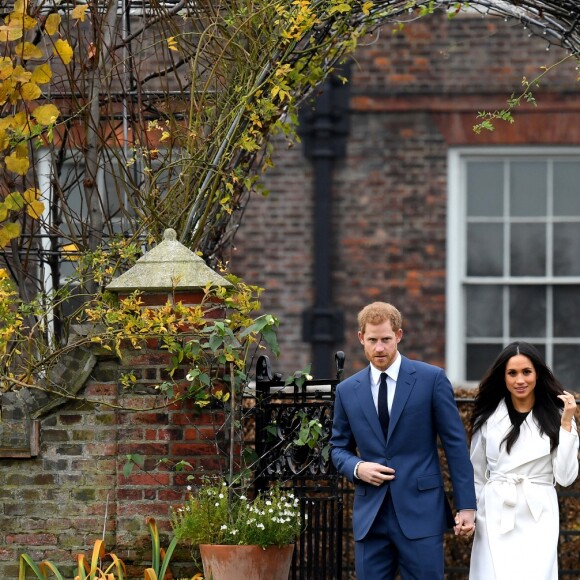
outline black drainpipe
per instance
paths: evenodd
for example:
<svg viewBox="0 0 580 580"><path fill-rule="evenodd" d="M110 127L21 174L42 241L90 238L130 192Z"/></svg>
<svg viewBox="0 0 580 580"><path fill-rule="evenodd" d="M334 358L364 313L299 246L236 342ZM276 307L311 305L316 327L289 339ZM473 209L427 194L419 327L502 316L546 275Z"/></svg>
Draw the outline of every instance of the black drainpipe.
<svg viewBox="0 0 580 580"><path fill-rule="evenodd" d="M348 77L348 68L346 65L339 73L330 77L322 86L318 95L301 110L299 133L304 146L304 154L313 164L314 213L313 217L314 239L314 305L303 312L303 340L312 343L312 374L316 377L334 377L334 350L342 342L344 332L343 313L333 306L332 295L332 275L334 238L332 224L332 204L333 172L336 161L345 156L347 138L349 130L349 97L348 84L342 80Z"/></svg>

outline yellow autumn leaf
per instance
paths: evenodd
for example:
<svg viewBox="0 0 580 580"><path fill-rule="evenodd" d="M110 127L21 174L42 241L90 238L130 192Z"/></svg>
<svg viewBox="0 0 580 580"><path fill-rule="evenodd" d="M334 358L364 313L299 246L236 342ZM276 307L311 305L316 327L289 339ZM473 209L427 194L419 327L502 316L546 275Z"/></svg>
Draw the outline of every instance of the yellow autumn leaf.
<svg viewBox="0 0 580 580"><path fill-rule="evenodd" d="M13 14L20 16L26 14L26 9L28 1L29 0L15 0L14 5Z"/></svg>
<svg viewBox="0 0 580 580"><path fill-rule="evenodd" d="M17 82L24 83L29 81L32 77L32 73L20 65L17 65L14 69L12 76L12 81Z"/></svg>
<svg viewBox="0 0 580 580"><path fill-rule="evenodd" d="M44 27L47 33L51 36L57 32L61 22L61 16L56 13L51 13L47 18L45 22Z"/></svg>
<svg viewBox="0 0 580 580"><path fill-rule="evenodd" d="M0 42L4 43L18 40L23 37L23 27L19 25L2 25L0 28Z"/></svg>
<svg viewBox="0 0 580 580"><path fill-rule="evenodd" d="M37 200L30 202L27 206L27 213L31 218L35 219L39 219L42 215L44 211L45 207L43 202Z"/></svg>
<svg viewBox="0 0 580 580"><path fill-rule="evenodd" d="M62 246L61 251L62 259L69 261L78 261L79 249L75 243L73 243Z"/></svg>
<svg viewBox="0 0 580 580"><path fill-rule="evenodd" d="M0 83L0 104L4 104L9 98L13 92L14 88L13 84L10 78Z"/></svg>
<svg viewBox="0 0 580 580"><path fill-rule="evenodd" d="M14 50L17 56L21 58L26 61L32 59L40 59L44 57L42 50L36 45L30 42L25 41L15 46Z"/></svg>
<svg viewBox="0 0 580 580"><path fill-rule="evenodd" d="M51 104L45 104L47 105L42 105L33 110L32 115L37 121L40 125L48 126L54 124L58 118L60 114L59 109L55 105Z"/></svg>
<svg viewBox="0 0 580 580"><path fill-rule="evenodd" d="M328 12L332 15L333 14L338 12L339 13L344 13L349 12L353 9L352 8L348 3L344 2L339 4L338 4L331 7Z"/></svg>
<svg viewBox="0 0 580 580"><path fill-rule="evenodd" d="M168 37L167 40L167 44L169 49L173 51L177 51L179 50L176 42L174 37Z"/></svg>
<svg viewBox="0 0 580 580"><path fill-rule="evenodd" d="M13 64L11 58L7 57L0 57L0 81L9 78L12 74L14 69Z"/></svg>
<svg viewBox="0 0 580 580"><path fill-rule="evenodd" d="M80 20L82 22L86 21L85 20L86 14L85 14L88 9L88 5L78 5L72 10L71 15L74 19Z"/></svg>
<svg viewBox="0 0 580 580"><path fill-rule="evenodd" d="M49 65L45 63L34 68L32 75L31 80L39 84L46 84L51 80L52 76L52 71Z"/></svg>
<svg viewBox="0 0 580 580"><path fill-rule="evenodd" d="M5 158L5 162L7 169L19 175L25 175L29 168L30 163L28 157L23 157L17 156L15 151Z"/></svg>
<svg viewBox="0 0 580 580"><path fill-rule="evenodd" d="M22 30L31 30L36 27L37 22L36 19L29 15L22 12L13 11L4 22L14 28L19 28Z"/></svg>
<svg viewBox="0 0 580 580"><path fill-rule="evenodd" d="M0 151L2 151L9 146L9 138L7 135L7 130L10 126L12 117L6 117L4 118L0 118Z"/></svg>
<svg viewBox="0 0 580 580"><path fill-rule="evenodd" d="M2 202L0 202L0 222L4 221L8 216L8 209L4 203Z"/></svg>
<svg viewBox="0 0 580 580"><path fill-rule="evenodd" d="M72 59L73 54L73 50L69 43L65 40L59 39L55 42L53 51L62 61L66 65L70 63Z"/></svg>
<svg viewBox="0 0 580 580"><path fill-rule="evenodd" d="M26 112L22 111L17 112L12 118L10 125L12 127L15 129L20 129L23 133L26 129L26 125L28 124L28 118Z"/></svg>
<svg viewBox="0 0 580 580"><path fill-rule="evenodd" d="M20 133L23 135L30 135L30 120L25 111L20 111L13 116L9 118L11 122L6 126L12 129L16 132ZM25 142L19 146L22 147L22 155L28 155L27 150L27 146Z"/></svg>
<svg viewBox="0 0 580 580"><path fill-rule="evenodd" d="M10 223L0 227L0 248L5 247L12 239L16 238L20 235L21 229L19 223Z"/></svg>
<svg viewBox="0 0 580 580"><path fill-rule="evenodd" d="M36 83L32 82L28 82L23 84L21 88L21 93L23 101L33 101L37 99L42 95L42 91Z"/></svg>
<svg viewBox="0 0 580 580"><path fill-rule="evenodd" d="M30 187L32 188L27 188L22 194L22 196L26 203L30 203L36 200L40 197L40 191L38 188L34 188Z"/></svg>

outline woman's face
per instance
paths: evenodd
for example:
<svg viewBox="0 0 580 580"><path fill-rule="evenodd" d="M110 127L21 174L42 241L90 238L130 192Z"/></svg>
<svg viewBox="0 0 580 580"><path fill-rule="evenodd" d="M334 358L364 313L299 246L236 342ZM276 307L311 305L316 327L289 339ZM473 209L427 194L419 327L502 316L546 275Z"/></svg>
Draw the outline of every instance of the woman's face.
<svg viewBox="0 0 580 580"><path fill-rule="evenodd" d="M535 399L535 389L537 377L536 370L531 360L526 355L517 355L510 358L507 362L505 369L505 380L506 386L511 395L511 397L514 407L517 411L528 411L532 409Z"/></svg>

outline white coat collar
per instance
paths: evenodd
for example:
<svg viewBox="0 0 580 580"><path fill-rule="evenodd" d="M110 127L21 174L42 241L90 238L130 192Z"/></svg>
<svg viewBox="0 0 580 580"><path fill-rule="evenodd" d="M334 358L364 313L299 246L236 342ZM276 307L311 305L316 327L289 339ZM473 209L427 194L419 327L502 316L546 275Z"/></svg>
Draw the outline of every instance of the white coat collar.
<svg viewBox="0 0 580 580"><path fill-rule="evenodd" d="M539 428L531 411L528 415L520 428L520 435L508 455L505 443L501 445L500 452L502 456L502 464L504 472L515 470L520 466L550 454L550 442L549 438L546 434L540 435ZM508 409L503 399L488 420L488 437L490 429L496 429L503 433L502 438L508 433L512 425L509 416Z"/></svg>

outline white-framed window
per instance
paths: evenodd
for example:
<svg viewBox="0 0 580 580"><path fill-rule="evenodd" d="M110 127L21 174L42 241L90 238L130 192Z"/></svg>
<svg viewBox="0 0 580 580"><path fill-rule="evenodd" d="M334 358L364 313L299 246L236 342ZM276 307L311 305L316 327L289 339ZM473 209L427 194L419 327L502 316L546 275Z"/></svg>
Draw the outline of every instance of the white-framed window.
<svg viewBox="0 0 580 580"><path fill-rule="evenodd" d="M450 149L448 156L447 293L446 316L447 372L454 383L477 383L501 349L514 340L526 340L538 348L558 378L573 390L580 382L580 148L489 148Z"/></svg>

